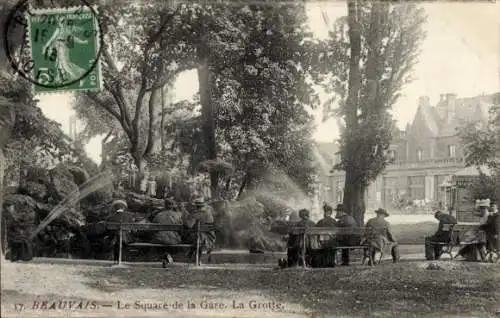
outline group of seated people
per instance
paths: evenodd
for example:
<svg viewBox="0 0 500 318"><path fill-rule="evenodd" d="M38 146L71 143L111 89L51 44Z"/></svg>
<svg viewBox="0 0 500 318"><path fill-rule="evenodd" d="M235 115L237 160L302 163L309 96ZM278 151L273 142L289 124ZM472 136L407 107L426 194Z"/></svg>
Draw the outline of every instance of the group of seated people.
<svg viewBox="0 0 500 318"><path fill-rule="evenodd" d="M491 252L499 250L500 243L499 232L499 224L500 218L498 212L498 208L496 203L490 203L489 199L477 201L478 211L476 215L480 218L478 231L461 233L459 237L454 237L464 243L471 243L465 245L458 251L458 255L467 260L474 261L479 260L486 261L486 255L489 254L492 256ZM439 221L438 230L434 235L425 238L425 254L427 260L439 260L443 252L443 243L448 244L451 239L451 232L443 230L446 224L451 225L457 224L456 218L452 215L455 210L451 207L450 214L446 214L440 211L435 212L435 218ZM455 244L459 242L451 242Z"/></svg>
<svg viewBox="0 0 500 318"><path fill-rule="evenodd" d="M308 236L305 259L302 259L300 252L303 248L304 243L300 235L290 235L288 241L288 253L286 262L281 262L280 267L302 265L307 265L313 267L333 267L337 265L337 259L336 255L339 247L346 247L360 245L362 240L366 239L370 241L369 244L380 247L382 241L391 243L391 252L394 263L399 260L399 255L397 243L395 237L391 234L390 224L384 219L389 216L386 210L382 209L375 210L376 216L366 223L365 227L377 230L377 233L384 233L377 236L364 238L358 235L324 235ZM299 210L299 215L300 221L294 226L299 227L308 227L337 228L335 227L349 228L358 227L359 225L352 215L348 214L345 208L342 204L338 204L335 210L329 205L325 203L323 206L324 216L321 220L315 223L310 219L310 212L306 209ZM349 249L341 248L341 266L349 266ZM371 253L375 254L377 249L371 249ZM335 218L332 217L333 211L336 212ZM374 255L372 255L371 259L374 259Z"/></svg>
<svg viewBox="0 0 500 318"><path fill-rule="evenodd" d="M373 229L371 237L355 235L308 235L306 242L306 252L305 259L301 259L304 241L302 235L289 235L287 259L279 262L281 267L289 267L304 264L311 267L333 267L337 265L337 250L341 249L341 266L349 266L349 249L344 247L363 245L373 247L365 250L365 256L371 261L375 259L375 253L389 246L393 262L399 261L399 253L397 241L390 229L390 225L386 219L389 215L385 209L380 208L375 211L376 216L366 222L365 229ZM498 253L500 246L500 239L499 235L500 221L497 204L493 203L490 206L490 200L479 200L478 205L478 215L480 219L480 225L474 233L460 233L460 242L473 242L465 245L458 251L458 255L467 260L477 260L477 254L481 261L485 261L488 254L491 258L494 253ZM299 211L300 221L295 224L296 227L316 227L329 228L342 227L346 228L359 226L355 219L348 213L341 203L334 209L325 203L323 207L324 217L315 224L310 218L310 213L306 208ZM435 212L435 217L439 222L436 233L425 238L425 255L427 260L439 260L443 252L443 247L450 242L451 232L445 229L445 225L458 224L456 219L453 215L454 208L450 208L450 215L440 211ZM333 210L337 214L332 218ZM372 255L367 257L368 250Z"/></svg>

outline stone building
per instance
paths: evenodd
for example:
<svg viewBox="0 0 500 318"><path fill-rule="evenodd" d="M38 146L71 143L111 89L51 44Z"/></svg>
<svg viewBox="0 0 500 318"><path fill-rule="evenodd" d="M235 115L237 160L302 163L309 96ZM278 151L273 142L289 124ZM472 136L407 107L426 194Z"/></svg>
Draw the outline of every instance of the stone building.
<svg viewBox="0 0 500 318"><path fill-rule="evenodd" d="M418 205L427 206L440 203L444 206L449 206L452 201L451 193L445 193L443 183L448 182L453 174L465 167L463 149L455 129L467 122L476 121L487 122L489 107L500 100L500 93L464 98L459 98L454 94L442 94L438 104L432 106L428 97L420 97L418 108L412 123L407 124L405 130L395 130L389 152L394 161L386 169L369 187L366 194L366 205L368 209L383 207L387 209L394 209L412 202ZM330 176L332 202L341 202L343 198L344 176L344 171L334 171Z"/></svg>

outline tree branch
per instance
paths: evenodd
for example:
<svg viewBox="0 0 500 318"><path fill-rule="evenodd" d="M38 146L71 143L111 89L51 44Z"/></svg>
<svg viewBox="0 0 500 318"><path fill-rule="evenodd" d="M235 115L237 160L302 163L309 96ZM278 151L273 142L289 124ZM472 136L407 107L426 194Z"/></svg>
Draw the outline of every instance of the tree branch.
<svg viewBox="0 0 500 318"><path fill-rule="evenodd" d="M128 104L126 101L124 92L120 82L117 80L116 86L116 90L113 90L109 85L108 89L115 99L120 109L121 115L124 117L121 121L125 123L129 127L128 130L130 130L131 126L130 115L128 109ZM103 50L104 59L108 65L114 73L119 73L118 67L117 67L115 62L108 50L107 47L104 47Z"/></svg>
<svg viewBox="0 0 500 318"><path fill-rule="evenodd" d="M113 130L109 130L111 131L103 138L102 143L106 143L109 138L110 138L113 133Z"/></svg>
<svg viewBox="0 0 500 318"><path fill-rule="evenodd" d="M96 95L96 93L90 92L86 92L85 95L89 98L98 106L103 108L107 111L113 116L121 122L121 118L120 114L113 109L105 102L99 99Z"/></svg>

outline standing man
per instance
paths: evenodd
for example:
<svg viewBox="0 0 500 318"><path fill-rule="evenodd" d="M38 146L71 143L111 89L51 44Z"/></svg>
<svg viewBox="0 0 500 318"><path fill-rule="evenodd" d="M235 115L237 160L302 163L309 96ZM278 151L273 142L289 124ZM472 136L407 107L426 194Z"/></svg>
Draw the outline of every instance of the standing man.
<svg viewBox="0 0 500 318"><path fill-rule="evenodd" d="M450 239L451 232L447 231L443 231L444 224L456 224L457 222L456 218L450 215L444 213L440 211L437 211L434 216L439 221L438 228L435 234L431 236L425 238L425 254L427 260L439 260L442 253L442 246L434 243L448 243Z"/></svg>
<svg viewBox="0 0 500 318"><path fill-rule="evenodd" d="M344 204L338 204L335 210L336 211L337 227L357 227L358 225L355 219L350 215L347 212L343 205ZM354 235L344 235L339 237L338 244L344 246L351 246L355 244L356 236ZM342 249L342 253L341 257L342 261L341 266L349 266L349 249Z"/></svg>
<svg viewBox="0 0 500 318"><path fill-rule="evenodd" d="M394 263L398 262L400 257L399 256L398 246L397 242L395 238L392 234L390 228L390 224L384 219L389 216L388 212L384 208L380 208L375 211L376 217L368 220L365 226L369 228L373 229L373 236L369 238L370 244L372 248L371 253L371 259L374 260L376 251L378 250L382 253L384 248L387 243L391 244L391 255Z"/></svg>
<svg viewBox="0 0 500 318"><path fill-rule="evenodd" d="M296 265L303 265L298 263L307 261L300 259L299 254L302 249L304 243L300 235L290 235L288 240L287 257L287 263L289 267ZM309 210L305 209L301 209L298 214L300 219L295 226L298 227L314 227L315 223L309 219L310 215Z"/></svg>
<svg viewBox="0 0 500 318"><path fill-rule="evenodd" d="M120 243L120 230L117 230L113 238L113 259L115 264L119 264L120 260L120 247L128 241L125 237L125 233L122 232L122 240ZM116 200L112 202L113 220L114 218L115 220L117 215L119 219L118 221L121 223L123 222L123 216L125 211L127 207L127 203L123 200Z"/></svg>
<svg viewBox="0 0 500 318"><path fill-rule="evenodd" d="M473 242L473 244L468 244L459 250L458 254L467 260L472 261L477 261L478 257L478 253L482 261L484 261L486 256L486 243L488 239L486 231L480 231L488 227L487 223L490 217L490 199L484 200L475 200L478 207L478 212L476 216L480 217L479 224L480 225L479 230L475 230L467 231L463 236L462 240L465 242Z"/></svg>
<svg viewBox="0 0 500 318"><path fill-rule="evenodd" d="M491 203L491 211L489 214L488 218L484 224L480 226L480 229L484 231L486 235L486 248L488 252L490 261L493 261L493 253L497 253L497 258L500 248L500 239L499 235L500 225L500 216L498 212L498 207L496 203Z"/></svg>

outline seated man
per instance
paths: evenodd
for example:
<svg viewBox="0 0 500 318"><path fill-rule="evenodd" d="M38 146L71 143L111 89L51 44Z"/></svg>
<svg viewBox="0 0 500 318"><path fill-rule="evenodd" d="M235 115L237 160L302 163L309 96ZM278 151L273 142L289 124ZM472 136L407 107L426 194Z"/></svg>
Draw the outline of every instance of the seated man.
<svg viewBox="0 0 500 318"><path fill-rule="evenodd" d="M375 258L375 254L377 250L382 253L385 246L389 244L391 245L391 253L394 264L399 260L399 256L398 245L396 240L392 234L390 230L390 224L384 219L389 216L388 212L384 209L380 208L375 211L376 217L373 218L367 221L365 227L373 229L372 236L367 238L372 248L371 251L371 259L374 260Z"/></svg>
<svg viewBox="0 0 500 318"><path fill-rule="evenodd" d="M319 238L319 244L321 248L320 254L315 257L313 266L322 267L334 267L336 260L336 252L333 248L334 242L335 237L330 235L320 235ZM336 219L332 218L333 209L329 204L324 203L323 207L324 213L324 218L319 221L316 225L316 227L330 227L335 228L337 225Z"/></svg>
<svg viewBox="0 0 500 318"><path fill-rule="evenodd" d="M202 224L214 224L214 212L211 206L206 203L203 197L199 197L194 200L194 212L190 214L185 214L183 222L186 227L192 230L199 221L201 225ZM204 249L209 256L214 247L215 247L216 235L215 231L211 231L207 232L200 232L200 246L198 256L201 260L201 256ZM196 243L197 237L197 232L190 232L191 240L192 243ZM188 255L192 258L196 257L196 245L191 250Z"/></svg>
<svg viewBox="0 0 500 318"><path fill-rule="evenodd" d="M338 204L335 210L336 211L337 227L357 227L358 225L357 221L350 215L347 212L343 205L344 204ZM354 235L344 235L339 237L337 241L337 245L344 246L351 246L357 244L358 237ZM349 249L342 249L342 256L341 254L342 261L341 266L349 266Z"/></svg>
<svg viewBox="0 0 500 318"><path fill-rule="evenodd" d="M443 231L444 224L456 224L457 222L456 218L450 215L444 213L440 211L437 211L434 216L439 222L438 229L434 235L429 237L425 237L425 254L427 260L439 260L442 253L442 245L434 243L448 243L450 240L451 232Z"/></svg>
<svg viewBox="0 0 500 318"><path fill-rule="evenodd" d="M287 264L289 267L297 265L303 265L303 262L306 262L306 260L300 259L299 261L299 254L302 249L303 245L303 241L301 235L290 235L288 240L287 259ZM305 209L301 209L299 212L300 221L297 222L295 226L298 227L314 227L315 223L309 219L310 215L309 210Z"/></svg>

